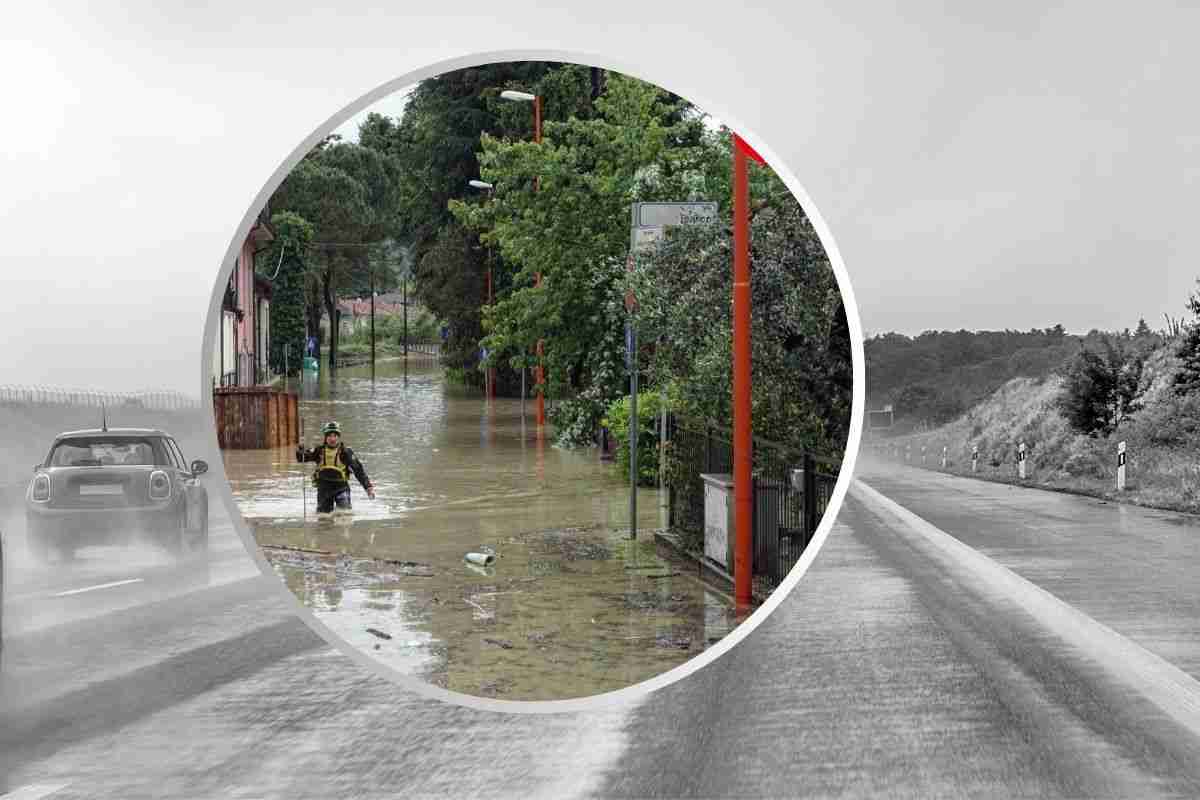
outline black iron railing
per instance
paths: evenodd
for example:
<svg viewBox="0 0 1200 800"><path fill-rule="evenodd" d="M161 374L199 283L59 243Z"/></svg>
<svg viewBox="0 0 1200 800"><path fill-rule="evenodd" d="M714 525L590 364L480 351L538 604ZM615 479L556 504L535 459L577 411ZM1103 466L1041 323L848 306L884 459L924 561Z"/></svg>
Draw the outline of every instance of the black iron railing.
<svg viewBox="0 0 1200 800"><path fill-rule="evenodd" d="M765 594L777 587L799 559L812 538L830 500L841 461L754 437L752 453L753 504L753 570L756 591ZM705 503L704 474L731 475L733 471L732 431L722 426L677 420L672 417L669 421L665 476L668 492L669 526L699 547L705 534Z"/></svg>

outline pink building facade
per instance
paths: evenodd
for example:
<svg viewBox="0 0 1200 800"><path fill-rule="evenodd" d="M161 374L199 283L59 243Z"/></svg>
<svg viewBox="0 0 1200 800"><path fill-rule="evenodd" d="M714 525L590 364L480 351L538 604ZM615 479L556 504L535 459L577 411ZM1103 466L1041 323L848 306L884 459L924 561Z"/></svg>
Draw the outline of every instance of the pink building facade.
<svg viewBox="0 0 1200 800"><path fill-rule="evenodd" d="M212 371L214 386L251 386L269 382L271 373L269 362L271 282L255 272L255 255L275 238L264 218L265 210L248 234L235 260L235 265L225 292L220 323L215 334Z"/></svg>

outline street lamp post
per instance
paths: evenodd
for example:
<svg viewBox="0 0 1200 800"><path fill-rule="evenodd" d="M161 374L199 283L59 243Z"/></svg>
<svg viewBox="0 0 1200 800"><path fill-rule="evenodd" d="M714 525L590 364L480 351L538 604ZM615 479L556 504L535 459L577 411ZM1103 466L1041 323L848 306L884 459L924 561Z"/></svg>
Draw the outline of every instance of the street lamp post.
<svg viewBox="0 0 1200 800"><path fill-rule="evenodd" d="M493 270L493 263L491 247L489 245L488 254L487 285L487 301L488 305L494 304ZM489 366L487 374L488 383L487 394L491 399L495 399L496 393L496 384L497 372L495 366ZM494 191L494 185L480 180L470 180L469 185L474 188L487 191L490 201Z"/></svg>
<svg viewBox="0 0 1200 800"><path fill-rule="evenodd" d="M512 90L505 90L500 93L501 98L508 100L532 103L534 116L534 143L541 144L541 130L542 112L540 96L530 93ZM536 420L539 428L543 426L545 421L544 400L544 369L542 363L544 352L544 340L539 339L536 346L536 352L538 364L535 368L535 383L538 388L536 403ZM540 287L542 279L541 272L537 271L535 275L535 286ZM538 181L535 176L535 192L538 188Z"/></svg>

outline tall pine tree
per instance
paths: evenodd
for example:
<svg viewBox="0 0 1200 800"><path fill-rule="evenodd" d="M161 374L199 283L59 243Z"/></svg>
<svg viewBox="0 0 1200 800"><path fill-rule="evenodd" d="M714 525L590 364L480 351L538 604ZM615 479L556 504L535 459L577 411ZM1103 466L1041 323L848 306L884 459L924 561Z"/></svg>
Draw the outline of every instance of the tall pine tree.
<svg viewBox="0 0 1200 800"><path fill-rule="evenodd" d="M1175 392L1180 395L1193 394L1200 390L1200 295L1194 293L1189 296L1188 307L1193 316L1193 323L1188 326L1176 353L1181 362L1173 381Z"/></svg>

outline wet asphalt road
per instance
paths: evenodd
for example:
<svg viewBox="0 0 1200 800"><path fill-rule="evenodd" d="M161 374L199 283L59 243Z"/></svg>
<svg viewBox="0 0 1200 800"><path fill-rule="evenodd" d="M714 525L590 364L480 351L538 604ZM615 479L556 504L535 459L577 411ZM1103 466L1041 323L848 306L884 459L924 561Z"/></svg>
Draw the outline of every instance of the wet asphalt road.
<svg viewBox="0 0 1200 800"><path fill-rule="evenodd" d="M1146 700L1138 675L1121 674L1121 653L1091 659L1029 611L1028 590L997 594L974 572L898 524L857 491L849 497L830 539L788 602L733 652L694 679L659 692L632 715L630 760L609 775L603 795L629 797L735 797L1200 797L1200 730L1181 728ZM981 504L979 487L964 498L952 486L927 486L938 509L962 502ZM1194 703L1199 688L1192 682L1192 693L1178 701ZM1120 511L1109 508L1112 524L1118 524Z"/></svg>
<svg viewBox="0 0 1200 800"><path fill-rule="evenodd" d="M962 541L1200 679L1200 517L1118 504L1080 496L968 479L917 468L906 468L862 458L856 474L871 486Z"/></svg>
<svg viewBox="0 0 1200 800"><path fill-rule="evenodd" d="M811 571L773 617L719 662L631 707L585 714L542 716L484 713L424 700L380 680L331 649L296 619L273 579L236 580L27 631L6 646L0 693L0 793L32 788L54 799L93 797L393 797L398 796L611 797L1192 797L1200 795L1200 736L1150 706L1139 678L1076 646L1016 590L1001 594L981 572L908 529L863 492L853 494ZM1105 624L1187 668L1189 586L1168 532L1189 529L1179 521L1160 520L1140 547L1121 548L1132 510L1094 505L1063 509L1059 494L1012 502L1005 486L958 483L930 473L901 476L863 471L865 480L946 531L1094 615L1122 607ZM1134 577L1158 586L1125 603L1107 602L1087 581L1121 578L1106 549L1139 557ZM1027 513L1034 519L1062 518L1037 548L1035 523L1013 525ZM1077 569L1046 569L1052 559L1071 559ZM1165 608L1174 627L1153 621ZM1082 513L1086 527L1070 526Z"/></svg>

